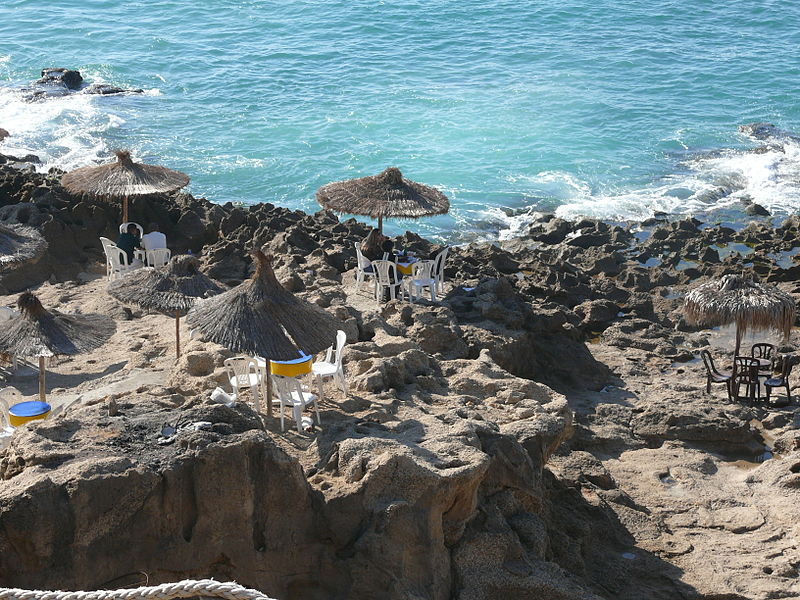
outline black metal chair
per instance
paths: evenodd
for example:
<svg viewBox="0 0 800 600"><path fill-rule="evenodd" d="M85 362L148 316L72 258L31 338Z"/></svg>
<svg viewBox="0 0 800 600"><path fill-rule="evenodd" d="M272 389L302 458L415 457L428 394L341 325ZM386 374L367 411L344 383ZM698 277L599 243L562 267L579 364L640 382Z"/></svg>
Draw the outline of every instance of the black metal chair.
<svg viewBox="0 0 800 600"><path fill-rule="evenodd" d="M785 388L787 399L787 405L791 403L791 395L790 391L789 378L793 365L791 357L784 354L780 359L780 370L778 374L773 373L771 377L767 379L764 383L766 390L766 398L769 403L772 388Z"/></svg>
<svg viewBox="0 0 800 600"><path fill-rule="evenodd" d="M734 366L730 384L732 397L737 401L744 399L753 402L761 401L761 382L759 376L760 362L758 358L739 356L734 357ZM743 385L745 388L745 395L740 394Z"/></svg>
<svg viewBox="0 0 800 600"><path fill-rule="evenodd" d="M707 378L706 393L711 394L711 383L725 383L729 400L731 399L732 393L730 385L732 377L732 373L722 372L717 369L714 363L713 358L708 350L704 350L700 353L707 372Z"/></svg>

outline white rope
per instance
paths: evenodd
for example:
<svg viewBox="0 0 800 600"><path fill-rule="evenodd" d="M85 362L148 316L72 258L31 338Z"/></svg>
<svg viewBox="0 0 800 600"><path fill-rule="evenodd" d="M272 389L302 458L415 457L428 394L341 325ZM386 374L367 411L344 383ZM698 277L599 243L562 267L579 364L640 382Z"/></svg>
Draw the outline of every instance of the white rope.
<svg viewBox="0 0 800 600"><path fill-rule="evenodd" d="M12 588L0 588L0 600L168 600L198 596L222 598L226 600L275 600L256 590L249 589L234 583L205 579L203 580L186 580L154 586L115 590L81 591L70 592L65 591L27 590Z"/></svg>

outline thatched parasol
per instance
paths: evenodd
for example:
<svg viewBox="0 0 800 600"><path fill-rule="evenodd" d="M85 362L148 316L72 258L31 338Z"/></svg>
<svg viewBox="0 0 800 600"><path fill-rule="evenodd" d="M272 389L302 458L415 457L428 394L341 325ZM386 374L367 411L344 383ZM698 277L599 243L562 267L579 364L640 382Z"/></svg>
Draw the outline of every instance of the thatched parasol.
<svg viewBox="0 0 800 600"><path fill-rule="evenodd" d="M738 355L742 337L749 330L775 329L782 332L787 339L795 320L796 308L795 302L789 294L772 285L759 282L742 275L725 275L720 279L710 281L699 286L687 294L684 305L684 313L689 323L704 326L719 326L735 323L737 328L735 355Z"/></svg>
<svg viewBox="0 0 800 600"><path fill-rule="evenodd" d="M139 269L109 284L108 291L111 295L122 302L135 304L147 310L155 310L164 314L175 317L176 355L180 357L180 317L185 315L198 299L218 294L224 290L220 285L200 271L200 265L197 258L189 255L180 255L172 258L168 265L161 270L150 267Z"/></svg>
<svg viewBox="0 0 800 600"><path fill-rule="evenodd" d="M255 355L274 360L286 360L299 358L299 350L310 356L330 347L339 327L336 319L320 308L295 296L281 286L275 276L272 266L272 257L265 256L261 249L253 252L257 268L251 279L228 291L208 299L197 302L187 315L187 322L190 327L197 330L207 339L222 345L234 352ZM268 416L272 414L269 390L267 397Z"/></svg>
<svg viewBox="0 0 800 600"><path fill-rule="evenodd" d="M71 315L45 310L36 296L29 292L24 292L17 300L20 315L6 322L0 330L0 351L12 355L39 359L39 393L41 401L45 402L45 358L57 355L73 355L90 351L100 346L108 340L116 329L115 323L109 317L97 314Z"/></svg>
<svg viewBox="0 0 800 600"><path fill-rule="evenodd" d="M117 162L96 166L87 166L72 171L62 176L61 183L68 191L74 194L84 193L96 196L123 198L123 223L128 221L128 197L133 196L174 192L188 184L190 178L183 173L163 167L133 162L129 150L115 151Z"/></svg>
<svg viewBox="0 0 800 600"><path fill-rule="evenodd" d="M47 248L47 242L38 231L30 227L18 224L0 224L0 272L37 259L43 255Z"/></svg>
<svg viewBox="0 0 800 600"><path fill-rule="evenodd" d="M449 209L449 200L443 193L436 189L403 178L399 169L391 166L378 175L330 183L323 186L316 192L316 197L321 207L337 212L371 217L378 219L378 229L382 230L382 218L415 218L447 213Z"/></svg>

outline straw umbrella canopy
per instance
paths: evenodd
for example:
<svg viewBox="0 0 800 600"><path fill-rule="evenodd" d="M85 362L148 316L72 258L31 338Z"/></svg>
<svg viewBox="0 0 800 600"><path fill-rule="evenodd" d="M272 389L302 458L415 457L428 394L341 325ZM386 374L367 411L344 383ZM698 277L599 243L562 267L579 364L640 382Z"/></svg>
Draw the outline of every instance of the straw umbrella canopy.
<svg viewBox="0 0 800 600"><path fill-rule="evenodd" d="M319 307L297 297L282 287L274 274L271 256L266 256L260 249L253 252L256 268L252 278L232 289L211 298L197 302L187 315L187 323L209 340L224 346L234 352L260 356L268 360L286 360L299 358L299 349L311 356L331 346L339 327L336 319ZM271 404L268 391L267 400L268 414L271 415Z"/></svg>
<svg viewBox="0 0 800 600"><path fill-rule="evenodd" d="M439 190L404 178L397 167L390 167L377 175L330 183L323 186L316 193L317 200L322 207L337 212L371 217L378 220L378 229L382 230L383 218L416 218L447 213L450 207L448 198Z"/></svg>
<svg viewBox="0 0 800 600"><path fill-rule="evenodd" d="M190 178L183 173L159 166L133 162L129 150L114 151L117 158L116 162L103 165L83 167L62 175L61 183L68 191L74 194L86 193L90 195L123 199L123 222L128 222L128 197L134 196L174 192L188 184Z"/></svg>
<svg viewBox="0 0 800 600"><path fill-rule="evenodd" d="M197 258L189 255L180 255L172 258L166 268L158 269L150 267L139 269L109 284L108 291L113 297L125 303L135 304L146 310L154 310L175 317L176 355L180 357L180 318L186 314L198 298L202 298L222 293L223 287L200 271L200 264Z"/></svg>
<svg viewBox="0 0 800 600"><path fill-rule="evenodd" d="M74 355L90 351L103 345L113 334L116 328L114 321L105 315L95 314L65 314L54 311L47 311L36 296L28 291L18 297L17 304L20 314L5 323L0 333L0 352L30 358L39 358L39 394L41 402L45 402L45 358L57 355Z"/></svg>
<svg viewBox="0 0 800 600"><path fill-rule="evenodd" d="M738 355L742 337L747 331L773 329L782 332L787 340L795 320L796 304L793 298L787 293L772 285L759 282L747 276L732 274L702 284L687 294L684 305L684 313L689 323L704 326L720 326L736 323L736 340L735 355Z"/></svg>
<svg viewBox="0 0 800 600"><path fill-rule="evenodd" d="M22 264L36 260L42 256L47 248L47 242L38 231L30 227L18 224L0 224L0 272L14 268Z"/></svg>

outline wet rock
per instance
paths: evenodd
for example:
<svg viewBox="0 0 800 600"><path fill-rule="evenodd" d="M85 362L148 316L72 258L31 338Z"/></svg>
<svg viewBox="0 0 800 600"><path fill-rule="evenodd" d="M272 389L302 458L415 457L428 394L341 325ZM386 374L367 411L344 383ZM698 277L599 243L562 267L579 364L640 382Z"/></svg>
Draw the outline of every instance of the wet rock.
<svg viewBox="0 0 800 600"><path fill-rule="evenodd" d="M126 89L106 84L94 83L82 89L81 93L87 94L108 95L127 93L134 93L138 94L143 93L143 89Z"/></svg>
<svg viewBox="0 0 800 600"><path fill-rule="evenodd" d="M47 68L42 70L40 79L34 83L48 85L60 85L70 90L78 90L83 82L83 78L79 71L63 68Z"/></svg>
<svg viewBox="0 0 800 600"><path fill-rule="evenodd" d="M764 207L755 203L753 203L748 205L745 209L745 213L750 216L770 216L771 213Z"/></svg>

